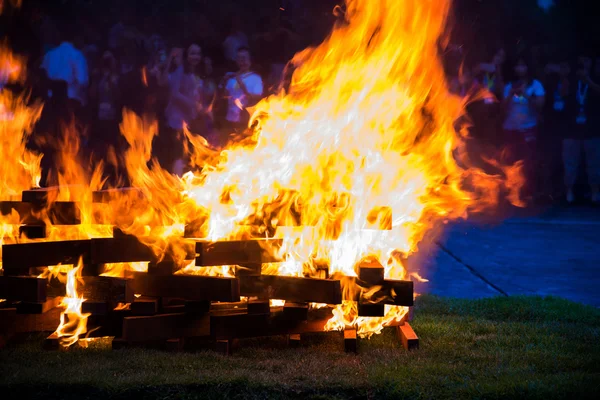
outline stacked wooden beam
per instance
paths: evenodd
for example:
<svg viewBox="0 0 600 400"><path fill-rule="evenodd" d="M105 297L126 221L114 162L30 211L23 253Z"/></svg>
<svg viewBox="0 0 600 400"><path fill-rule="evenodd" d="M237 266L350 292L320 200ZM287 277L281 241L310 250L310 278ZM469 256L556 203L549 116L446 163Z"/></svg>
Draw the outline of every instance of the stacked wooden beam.
<svg viewBox="0 0 600 400"><path fill-rule="evenodd" d="M262 264L282 261L279 252L283 244L281 239L257 239L211 242L203 240L181 238L177 244L186 261L169 258L170 251L156 251L156 239L132 237L115 228L113 237L62 241L40 241L3 245L2 250L3 274L0 278L0 299L6 299L0 312L0 335L37 327L54 329L58 324L57 307L65 294L64 285L57 285L55 280L36 277L47 266L83 263L82 276L78 292L85 300L81 312L89 314L88 329L96 329L94 335L115 336L114 346L160 343L168 348L180 349L193 338L213 342L217 348L230 352L236 339L263 336L288 335L290 345L298 345L302 334L322 331L331 314L310 312L309 303L326 304L330 307L349 301L357 302L359 317L382 317L386 305L413 306L413 282L384 279L384 267L372 259L360 263L357 277L323 278L262 275ZM54 194L51 190L34 190L23 193L22 202L2 203L2 207L22 207L26 203L38 207L59 202L47 203ZM143 262L150 263L147 272L131 272L122 277L102 276L105 264ZM234 277L216 277L202 274L202 268L237 266ZM409 326L397 320L405 347L416 347ZM356 331L349 329L343 334L346 351L357 351ZM93 195L95 202L109 203L122 192L98 192ZM194 260L200 275L185 275L178 269ZM385 217L377 216L373 219L382 226L389 223L386 210ZM284 307L269 307L269 300L284 300ZM342 290L343 285L353 285L358 290L350 291ZM32 323L30 315L48 316ZM136 190L130 190L128 196L140 196ZM388 221L383 225L378 219Z"/></svg>

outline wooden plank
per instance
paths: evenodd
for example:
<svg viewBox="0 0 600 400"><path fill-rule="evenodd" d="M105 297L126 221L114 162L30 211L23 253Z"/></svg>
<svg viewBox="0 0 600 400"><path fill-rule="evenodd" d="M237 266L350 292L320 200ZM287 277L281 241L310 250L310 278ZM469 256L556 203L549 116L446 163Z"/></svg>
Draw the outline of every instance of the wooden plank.
<svg viewBox="0 0 600 400"><path fill-rule="evenodd" d="M47 312L56 307L58 307L62 300L62 297L56 297L52 298L48 298L45 302L19 302L16 306L17 314L42 314Z"/></svg>
<svg viewBox="0 0 600 400"><path fill-rule="evenodd" d="M282 239L254 239L250 240L224 241L217 242L196 241L196 266L210 266L233 265L259 263L278 262L282 260L274 255L278 249L282 244Z"/></svg>
<svg viewBox="0 0 600 400"><path fill-rule="evenodd" d="M240 294L243 296L285 300L293 302L311 302L331 304L340 304L342 300L341 284L339 280L293 277L269 275L263 275L259 276L243 276L238 278L240 281Z"/></svg>
<svg viewBox="0 0 600 400"><path fill-rule="evenodd" d="M381 317L385 316L385 304L381 304L359 303L358 306L358 315L362 317Z"/></svg>
<svg viewBox="0 0 600 400"><path fill-rule="evenodd" d="M78 285L78 292L84 299L92 301L105 301L113 304L122 303L130 303L134 301L134 290L133 279L129 279L117 277L103 276L84 276L79 279L82 284ZM53 296L66 296L64 283L60 283L57 279L52 279L48 288L48 295Z"/></svg>
<svg viewBox="0 0 600 400"><path fill-rule="evenodd" d="M0 309L0 333L16 333L37 332L54 331L58 326L60 322L60 315L63 310L60 308L54 308L45 313L39 314L17 314L16 308L12 308L8 309Z"/></svg>
<svg viewBox="0 0 600 400"><path fill-rule="evenodd" d="M189 337L208 336L210 333L210 318L208 315L193 317L183 313L177 314L161 314L153 316L141 316L125 317L123 321L123 339L129 342L145 342L159 340L166 340L179 337Z"/></svg>
<svg viewBox="0 0 600 400"><path fill-rule="evenodd" d="M67 241L60 241L38 242L14 244L7 244L2 247L2 255L3 267L5 271L15 268L27 268L63 264L76 264L81 256L85 264L90 262L90 240L69 240Z"/></svg>
<svg viewBox="0 0 600 400"><path fill-rule="evenodd" d="M157 297L176 297L183 298L187 300L208 300L232 302L240 300L240 292L239 281L234 278L184 275L162 276L155 276L143 273L135 273L133 285L135 292L143 295Z"/></svg>
<svg viewBox="0 0 600 400"><path fill-rule="evenodd" d="M95 203L109 203L113 201L134 200L143 200L145 197L143 193L140 189L131 187L126 187L122 188L115 188L96 191L92 191L92 201Z"/></svg>
<svg viewBox="0 0 600 400"><path fill-rule="evenodd" d="M211 337L218 339L246 338L268 336L294 334L299 334L311 332L323 332L326 324L330 316L325 319L306 321L297 321L286 319L282 313L273 313L269 314L231 314L211 315L210 320L210 325Z"/></svg>
<svg viewBox="0 0 600 400"><path fill-rule="evenodd" d="M268 300L250 300L247 306L247 310L248 314L269 314L270 312L270 301Z"/></svg>
<svg viewBox="0 0 600 400"><path fill-rule="evenodd" d="M286 301L284 305L283 311L284 317L294 320L306 321L308 318L308 303L297 303Z"/></svg>
<svg viewBox="0 0 600 400"><path fill-rule="evenodd" d="M25 237L29 239L41 239L46 238L46 225L23 225L19 227L19 238Z"/></svg>
<svg viewBox="0 0 600 400"><path fill-rule="evenodd" d="M155 260L157 256L155 255L150 246L145 245L137 238L133 236L125 236L116 238L103 238L91 239L91 262L100 264L126 262L147 262Z"/></svg>
<svg viewBox="0 0 600 400"><path fill-rule="evenodd" d="M392 280L385 280L380 291L375 294L375 298L384 296L382 303L403 306L414 306L414 285L412 281Z"/></svg>
<svg viewBox="0 0 600 400"><path fill-rule="evenodd" d="M373 259L369 259L361 262L358 267L358 276L359 280L369 285L379 285L383 283L384 279L384 268L378 261Z"/></svg>
<svg viewBox="0 0 600 400"><path fill-rule="evenodd" d="M201 315L209 312L211 307L211 302L204 300L202 301L186 301L184 307L185 312L189 314Z"/></svg>
<svg viewBox="0 0 600 400"><path fill-rule="evenodd" d="M299 334L290 334L287 339L288 345L291 348L299 348L301 345L301 335Z"/></svg>
<svg viewBox="0 0 600 400"><path fill-rule="evenodd" d="M350 285L355 284L362 287L367 291L371 290L373 286L378 286L378 290L371 294L371 296L368 301L361 301L364 303L397 305L402 306L414 306L414 285L412 281L392 280L384 280L382 284L378 285L370 285L363 282L352 277L345 277L346 282L343 284ZM345 298L344 300L360 301L360 291L356 292L356 297L350 298Z"/></svg>
<svg viewBox="0 0 600 400"><path fill-rule="evenodd" d="M407 350L413 350L419 348L419 339L418 337L408 322L405 322L404 324L397 326L397 334L403 346Z"/></svg>
<svg viewBox="0 0 600 400"><path fill-rule="evenodd" d="M357 333L355 329L347 329L345 330L344 331L344 348L346 353L357 353Z"/></svg>
<svg viewBox="0 0 600 400"><path fill-rule="evenodd" d="M82 303L81 312L85 314L87 313L93 316L104 316L108 314L112 310L112 306L108 302L100 301L91 301L87 300ZM88 323L92 321L88 321Z"/></svg>
<svg viewBox="0 0 600 400"><path fill-rule="evenodd" d="M46 301L47 295L47 280L42 278L23 276L0 276L0 298L9 300L13 300L29 302L42 302Z"/></svg>
<svg viewBox="0 0 600 400"><path fill-rule="evenodd" d="M35 215L45 210L52 225L76 225L81 223L80 218L80 211L77 203L68 201L53 202L48 206L44 204L29 203L20 201L0 201L0 213L3 215L8 215L15 211L17 212L20 218L20 223L25 224L30 224L34 225L44 223Z"/></svg>
<svg viewBox="0 0 600 400"><path fill-rule="evenodd" d="M142 297L136 298L133 303L130 304L130 308L132 315L137 316L143 316L154 315L158 313L160 306L160 298L143 296Z"/></svg>

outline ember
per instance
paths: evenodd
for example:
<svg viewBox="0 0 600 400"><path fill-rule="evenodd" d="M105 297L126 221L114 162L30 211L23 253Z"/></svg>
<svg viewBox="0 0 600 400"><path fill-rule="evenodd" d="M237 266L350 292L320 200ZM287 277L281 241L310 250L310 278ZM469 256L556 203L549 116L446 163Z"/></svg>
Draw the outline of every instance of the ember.
<svg viewBox="0 0 600 400"><path fill-rule="evenodd" d="M462 141L453 124L463 112L463 100L449 93L438 53L450 1L392 0L348 0L346 10L328 38L318 47L306 49L292 59L296 69L288 89L261 101L253 112L250 135L218 152L203 139L188 133L193 170L179 177L166 172L152 156L152 138L159 133L157 123L124 110L121 131L130 146L122 157L132 188L105 188L102 164L88 174L77 157L80 139L72 126L55 145L60 150L55 176L59 186L39 189L41 155L29 151L23 144L40 114L40 106L30 106L4 89L0 98L0 105L14 116L0 121L2 163L0 167L2 255L4 274L0 279L0 297L13 301L47 302L46 295L35 297L40 278L32 278L53 265L78 265L66 272L66 284L57 336L68 346L96 327L95 334L120 338L114 343L168 342L177 349L184 338L210 338L230 352L232 339L287 334L294 343L301 333L343 329L347 350L355 351L357 336L368 337L388 326L396 326L406 348L416 347L416 337L405 320L415 295L404 263L426 234L447 220L461 218L494 207L503 193L517 201L520 179L519 166L505 167L503 176L490 176L468 165L462 154ZM0 60L13 60L5 48L0 54ZM45 273L49 291L54 285L51 273ZM22 283L23 293L14 290L14 280ZM16 80L12 69L5 75Z"/></svg>

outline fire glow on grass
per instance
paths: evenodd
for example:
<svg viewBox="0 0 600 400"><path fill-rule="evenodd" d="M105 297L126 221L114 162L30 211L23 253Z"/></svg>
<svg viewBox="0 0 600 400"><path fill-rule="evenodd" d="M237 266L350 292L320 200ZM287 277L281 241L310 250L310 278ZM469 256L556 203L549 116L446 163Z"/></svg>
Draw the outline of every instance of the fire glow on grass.
<svg viewBox="0 0 600 400"><path fill-rule="evenodd" d="M182 238L186 226L192 228L196 237L211 240L244 239L252 237L279 237L284 242L279 254L285 262L263 265L263 274L317 277L322 266L327 264L331 277L341 279L346 299L362 290L352 281L362 260L377 260L385 269L386 279L411 279L403 263L427 233L446 221L493 209L503 194L516 204L522 179L520 165L500 167L496 176L470 166L464 150L462 134L455 130L455 121L463 114L465 100L449 93L439 53L451 0L346 0L346 10L322 44L298 53L291 62L295 68L287 90L262 100L254 109L252 134L219 150L210 147L204 139L187 133L192 170L181 177L171 175L152 159L152 138L158 134L158 123L124 110L121 131L130 146L126 153L107 158L106 163L123 163L132 186L137 189L93 210L91 206L91 191L104 187L103 165L97 165L90 173L78 157L78 133L71 127L65 130L64 138L55 141L59 160L54 172L60 187L59 200L78 200L83 224L68 229L49 225L49 240L110 236L112 225L152 246L159 257L169 253L186 274L232 275L230 267L198 268L188 264ZM1 121L1 155L5 161L0 168L0 200L39 183L39 155L29 153L24 144L40 110L10 101L4 92L0 103L12 108L15 118ZM356 302L347 301L336 307L326 329L333 330L355 325L361 337L380 332L385 324L400 318L408 311L405 307L386 306L385 318L359 318ZM14 217L0 221L2 240L14 242ZM110 276L122 275L120 269L143 270L145 265L111 265ZM70 297L75 307L78 299L75 291ZM373 289L360 295L366 302ZM15 168L24 170L15 181ZM17 112L28 114L16 119Z"/></svg>

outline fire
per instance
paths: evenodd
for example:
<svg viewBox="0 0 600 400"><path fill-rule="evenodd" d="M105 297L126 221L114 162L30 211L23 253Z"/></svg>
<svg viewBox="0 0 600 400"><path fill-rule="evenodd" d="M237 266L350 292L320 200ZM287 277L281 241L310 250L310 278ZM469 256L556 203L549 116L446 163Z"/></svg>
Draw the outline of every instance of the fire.
<svg viewBox="0 0 600 400"><path fill-rule="evenodd" d="M59 306L65 308L60 317L60 324L55 332L59 339L62 346L69 347L78 341L79 337L87 332L87 319L90 315L81 312L81 307L85 299L77 294L78 279L81 275L82 264L81 259L76 267L72 267L67 271L66 291L66 295Z"/></svg>
<svg viewBox="0 0 600 400"><path fill-rule="evenodd" d="M455 122L464 112L464 100L449 93L439 53L451 0L349 0L329 36L318 46L299 52L292 61L295 69L288 88L261 101L253 110L251 134L219 150L185 130L193 170L180 177L166 172L152 156L152 140L158 133L158 123L124 110L121 131L130 147L121 158L135 192L123 194L106 204L92 206L92 191L106 187L102 164L89 169L79 157L79 131L75 125L65 127L62 137L52 143L59 150L57 166L49 178L60 188L54 200L77 200L83 223L70 228L48 225L49 240L111 236L112 225L150 245L160 258L168 254L184 274L232 275L233 265L197 269L186 258L183 241L184 231L191 227L195 236L206 240L245 239L252 237L272 237L284 239L278 254L283 262L263 265L263 273L292 276L323 277L324 271L342 282L345 298L357 298L368 303L377 288L364 289L355 284L358 267L364 259L376 260L384 267L386 279L424 279L406 270L404 264L426 234L439 228L445 221L492 209L503 195L517 205L521 176L519 165L507 167L496 165L502 173L492 176L471 166L464 150L462 133L455 130ZM41 155L26 150L25 143L42 108L38 105L30 106L5 90L0 95L0 110L9 110L11 118L0 119L0 154L5 160L0 166L0 199L9 199L24 190L39 185ZM362 337L380 332L385 325L406 315L407 307L385 306L385 318L359 317L356 302L347 300L336 307L326 329L333 330L354 326ZM56 332L68 347L86 330L87 315L81 313L82 298L76 294L79 266L68 271L67 290L61 324ZM17 214L0 219L1 240L14 240L14 226L20 222ZM108 265L105 273L121 277L126 270L145 271L146 263ZM11 59L0 49L0 69L4 59Z"/></svg>
<svg viewBox="0 0 600 400"><path fill-rule="evenodd" d="M292 61L296 67L289 89L262 101L256 106L252 121L255 125L251 136L224 149L217 160L205 157L207 148L199 146L194 149L203 156L192 158L203 171L183 178L185 193L203 210L210 210L206 225L210 240L244 238L249 223L260 225L259 233L271 237L276 227L302 227L294 240L289 233L282 235L288 244L282 251L286 261L274 269L271 265L263 273L317 277L317 264L326 263L332 276L357 276L356 268L362 259L374 256L385 268L385 278L409 279L401 261L415 251L424 235L445 220L459 218L493 207L506 188L517 187L520 177L518 167L507 168L506 177L490 176L469 166L463 151L461 135L454 129L454 123L464 111L463 100L449 93L438 51L451 1L395 0L348 0L345 14L322 44L297 54ZM383 324L402 317L408 309L388 306L385 318L359 318L355 302L346 302L336 308L327 329L340 329L348 325L356 325L363 336L380 331ZM349 282L344 291L360 290ZM383 230L386 220L391 220L391 229Z"/></svg>

